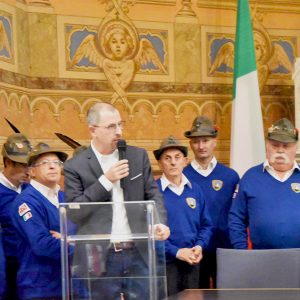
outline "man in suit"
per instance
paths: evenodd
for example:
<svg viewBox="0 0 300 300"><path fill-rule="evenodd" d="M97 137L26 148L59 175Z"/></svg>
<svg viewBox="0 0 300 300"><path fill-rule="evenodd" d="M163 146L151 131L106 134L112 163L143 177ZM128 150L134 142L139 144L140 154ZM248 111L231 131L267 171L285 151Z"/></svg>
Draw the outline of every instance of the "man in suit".
<svg viewBox="0 0 300 300"><path fill-rule="evenodd" d="M79 230L91 233L111 233L110 244L107 249L105 276L117 277L128 276L145 276L145 274L137 273L146 268L141 267L144 253L140 253L142 247L136 247L131 234L143 232L148 232L146 225L145 214L142 207L138 205L125 205L123 201L134 201L151 200L155 201L160 220L156 224L154 228L155 239L166 240L170 233L166 224L166 213L162 197L153 178L150 163L146 151L136 147L128 146L126 152L126 159L119 160L119 153L117 145L122 136L122 132L124 125L118 110L108 103L98 103L90 108L87 117L88 127L92 138L90 147L67 162L64 167L65 181L65 194L68 202L84 203L89 202L113 203L114 210L111 205L102 205L99 210L95 205L93 209L85 207L78 214L74 210L73 218L79 225ZM143 297L145 288L137 282L124 286L124 282L120 285L109 284L109 294L106 299L120 299L120 295L124 293L126 299L133 299ZM121 188L120 179L124 184ZM104 291L100 291L103 297ZM141 263L138 267L137 262Z"/></svg>

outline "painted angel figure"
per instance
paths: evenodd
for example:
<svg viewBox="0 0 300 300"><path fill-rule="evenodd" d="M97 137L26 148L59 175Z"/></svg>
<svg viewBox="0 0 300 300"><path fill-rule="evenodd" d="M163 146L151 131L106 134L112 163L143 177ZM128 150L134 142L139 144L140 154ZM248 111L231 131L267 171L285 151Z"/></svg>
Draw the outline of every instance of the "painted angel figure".
<svg viewBox="0 0 300 300"><path fill-rule="evenodd" d="M271 72L280 67L284 69L287 74L291 73L293 68L292 63L287 53L283 47L280 43L272 43L266 31L261 29L262 27L258 29L254 30L255 53L256 55L257 70L259 79L259 83L260 91L262 90ZM220 69L221 66L227 68L233 69L234 65L234 46L232 42L227 42L222 45L219 49L217 54L210 68L210 74L212 74Z"/></svg>
<svg viewBox="0 0 300 300"><path fill-rule="evenodd" d="M12 56L11 51L11 47L10 45L8 36L6 31L5 28L3 21L0 20L0 50L1 50L5 49L9 58Z"/></svg>
<svg viewBox="0 0 300 300"><path fill-rule="evenodd" d="M259 79L259 85L261 91L265 84L271 72L276 69L280 66L284 68L288 74L292 72L293 65L289 57L283 47L280 43L273 43L268 39L265 36L262 32L258 31L254 31L255 50L256 54L257 67Z"/></svg>
<svg viewBox="0 0 300 300"><path fill-rule="evenodd" d="M71 66L74 66L84 58L88 58L93 63L97 65L103 72L115 91L112 97L112 104L120 97L126 104L127 101L125 89L127 88L133 79L137 70L144 64L151 62L153 63L155 67L166 72L165 68L150 41L144 38L143 37L140 41L137 34L129 24L120 20L116 20L108 22L98 31L98 43L95 35L89 35L82 41L74 55L71 62Z"/></svg>

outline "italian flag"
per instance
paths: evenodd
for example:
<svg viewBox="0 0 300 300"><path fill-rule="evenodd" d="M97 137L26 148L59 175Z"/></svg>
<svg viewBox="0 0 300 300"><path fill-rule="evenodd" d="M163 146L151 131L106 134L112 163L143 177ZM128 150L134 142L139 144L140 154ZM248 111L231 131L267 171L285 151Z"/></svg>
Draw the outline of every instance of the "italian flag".
<svg viewBox="0 0 300 300"><path fill-rule="evenodd" d="M258 77L256 66L255 52L252 28L250 12L248 0L238 0L237 23L236 31L235 50L234 77L231 130L231 140L230 163L231 167L237 171L241 177L250 167L263 162L265 159L265 153L264 134L261 107L259 90Z"/></svg>

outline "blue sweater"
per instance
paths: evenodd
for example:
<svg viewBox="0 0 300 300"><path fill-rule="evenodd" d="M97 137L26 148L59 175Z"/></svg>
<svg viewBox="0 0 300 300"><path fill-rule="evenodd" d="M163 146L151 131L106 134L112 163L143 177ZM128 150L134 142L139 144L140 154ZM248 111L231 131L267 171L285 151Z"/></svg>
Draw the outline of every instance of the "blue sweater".
<svg viewBox="0 0 300 300"><path fill-rule="evenodd" d="M240 181L239 190L232 204L229 216L230 237L234 248L243 249L247 249L247 228L249 225L250 233L250 238L253 244L253 249L291 248L300 248L300 195L299 190L293 191L294 183L300 185L300 172L296 169L289 179L284 182L281 182L272 177L267 171L263 171L263 163L248 170Z"/></svg>
<svg viewBox="0 0 300 300"><path fill-rule="evenodd" d="M59 214L58 209L46 199L43 195L30 185L26 190L16 197L12 207L11 216L14 224L20 237L18 248L19 249L20 267L17 277L18 294L21 300L25 299L49 297L60 297L62 293L61 288L61 283L60 240L53 238L48 230L60 231ZM62 202L63 198L63 193L59 191L59 201Z"/></svg>
<svg viewBox="0 0 300 300"><path fill-rule="evenodd" d="M182 194L179 196L167 188L163 192L161 185L161 181L160 178L157 182L160 190L162 192L163 196L168 218L168 223L171 233L165 244L166 258L167 262L175 261L178 250L182 248L191 248L197 245L201 246L204 250L207 246L211 235L211 222L205 206L204 196L198 184L192 183L192 189L186 184Z"/></svg>
<svg viewBox="0 0 300 300"><path fill-rule="evenodd" d="M206 205L212 221L213 227L213 233L207 250L213 252L218 248L231 248L228 229L228 215L232 200L232 196L239 181L239 176L235 171L219 163L218 162L213 171L206 177L199 174L190 164L184 169L184 173L187 177L189 179L199 184L205 196Z"/></svg>
<svg viewBox="0 0 300 300"><path fill-rule="evenodd" d="M17 257L18 253L17 242L17 234L12 222L10 214L11 208L15 199L19 195L17 192L6 187L0 183L0 223L2 228L3 234L3 242L4 252L6 257ZM22 186L25 188L27 185Z"/></svg>
<svg viewBox="0 0 300 300"><path fill-rule="evenodd" d="M1 227L0 230L0 300L3 299L6 292L6 281L5 264L5 258L3 248L2 240L2 236Z"/></svg>

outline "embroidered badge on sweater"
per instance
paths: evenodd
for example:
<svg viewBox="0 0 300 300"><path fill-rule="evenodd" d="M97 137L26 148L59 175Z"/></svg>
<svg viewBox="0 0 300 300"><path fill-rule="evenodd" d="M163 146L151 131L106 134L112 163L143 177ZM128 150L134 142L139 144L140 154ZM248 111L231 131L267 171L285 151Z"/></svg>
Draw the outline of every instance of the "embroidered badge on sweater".
<svg viewBox="0 0 300 300"><path fill-rule="evenodd" d="M218 191L222 188L223 184L223 181L219 180L212 180L212 186L214 189L214 190Z"/></svg>
<svg viewBox="0 0 300 300"><path fill-rule="evenodd" d="M294 192L296 193L300 193L300 183L291 183L291 187Z"/></svg>
<svg viewBox="0 0 300 300"><path fill-rule="evenodd" d="M24 203L20 205L18 209L19 215L19 216L23 216L23 215L31 210L26 203Z"/></svg>
<svg viewBox="0 0 300 300"><path fill-rule="evenodd" d="M196 207L196 200L194 198L190 197L189 197L185 199L187 200L186 201L190 208L191 207L193 209L197 208Z"/></svg>

